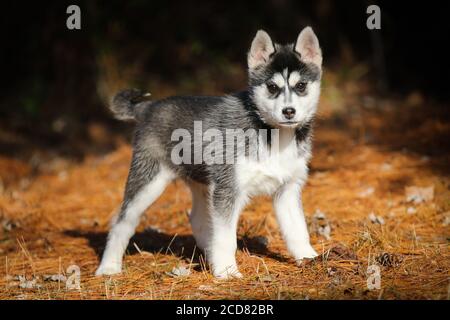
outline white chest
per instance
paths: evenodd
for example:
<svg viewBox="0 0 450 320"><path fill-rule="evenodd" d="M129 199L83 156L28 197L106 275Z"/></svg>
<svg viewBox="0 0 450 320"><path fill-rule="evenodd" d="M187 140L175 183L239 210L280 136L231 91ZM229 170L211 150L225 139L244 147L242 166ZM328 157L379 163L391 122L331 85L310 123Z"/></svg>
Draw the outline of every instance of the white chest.
<svg viewBox="0 0 450 320"><path fill-rule="evenodd" d="M296 152L287 152L285 153L269 157L261 161L253 160L243 160L236 165L236 175L239 189L248 196L252 196L264 194L271 195L282 185L288 182L301 181L306 180L308 171L307 164L305 159L297 156Z"/></svg>

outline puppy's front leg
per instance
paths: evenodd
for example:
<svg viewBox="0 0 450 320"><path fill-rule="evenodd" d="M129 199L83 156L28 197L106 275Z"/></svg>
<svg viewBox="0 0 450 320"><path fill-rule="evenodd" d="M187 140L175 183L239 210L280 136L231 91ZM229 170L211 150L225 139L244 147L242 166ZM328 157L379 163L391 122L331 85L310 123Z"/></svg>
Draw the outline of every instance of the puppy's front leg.
<svg viewBox="0 0 450 320"><path fill-rule="evenodd" d="M274 206L278 222L279 223L282 235L287 245L289 251L297 261L299 261L304 258L312 258L317 256L316 252L310 244L309 236L302 206L300 195L301 186L297 183L288 183L290 184L283 185L276 193L274 197Z"/></svg>

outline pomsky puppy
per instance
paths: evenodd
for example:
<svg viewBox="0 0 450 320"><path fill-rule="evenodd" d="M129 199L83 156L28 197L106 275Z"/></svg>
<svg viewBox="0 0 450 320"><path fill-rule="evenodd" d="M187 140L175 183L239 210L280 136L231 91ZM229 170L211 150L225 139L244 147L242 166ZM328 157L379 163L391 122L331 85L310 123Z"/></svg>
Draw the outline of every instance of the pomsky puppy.
<svg viewBox="0 0 450 320"><path fill-rule="evenodd" d="M282 235L289 251L297 261L318 256L310 243L301 200L301 190L306 181L312 146L312 125L319 99L322 70L322 54L317 37L309 26L300 32L295 43L284 45L276 44L265 31L259 30L252 42L247 59L248 65L249 85L245 91L221 97L194 96L172 97L157 101L142 100L144 94L137 90L125 90L115 96L110 107L117 119L134 121L136 126L133 144L133 155L123 201L119 214L114 219L100 265L95 275L109 275L121 272L123 255L144 211L159 197L169 183L176 178L184 179L191 191L193 203L189 218L197 245L203 251L214 276L219 278L242 277L235 260L237 245L236 231L240 212L252 196L264 194L273 196L273 204ZM182 161L174 161L174 153L179 146L179 140L174 141L174 133L179 129L192 136L205 134L209 130L224 135L231 129L256 132L267 130L270 134L256 143L257 152L278 150L263 157L250 157L248 150L256 145L245 138L244 147L232 148L232 156L227 155L227 161L206 161L200 157L200 161L192 161L191 150L182 150ZM216 139L213 157L222 156L230 142ZM203 139L200 143L187 140L188 146L193 147L194 159L199 148L207 148L212 139Z"/></svg>

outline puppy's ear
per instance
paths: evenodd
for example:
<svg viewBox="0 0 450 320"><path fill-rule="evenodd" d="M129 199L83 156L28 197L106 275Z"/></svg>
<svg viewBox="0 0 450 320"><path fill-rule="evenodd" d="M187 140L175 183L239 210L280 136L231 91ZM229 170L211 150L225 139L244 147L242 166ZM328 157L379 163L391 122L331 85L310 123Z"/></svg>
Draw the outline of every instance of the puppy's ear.
<svg viewBox="0 0 450 320"><path fill-rule="evenodd" d="M300 53L300 58L303 62L308 63L313 63L321 67L322 63L322 52L319 43L318 39L311 27L305 27L300 33L295 44L294 49L299 55Z"/></svg>
<svg viewBox="0 0 450 320"><path fill-rule="evenodd" d="M250 50L248 54L248 65L249 69L254 69L263 64L267 63L271 54L275 52L275 48L271 39L269 35L263 30L259 30L256 35L252 42Z"/></svg>

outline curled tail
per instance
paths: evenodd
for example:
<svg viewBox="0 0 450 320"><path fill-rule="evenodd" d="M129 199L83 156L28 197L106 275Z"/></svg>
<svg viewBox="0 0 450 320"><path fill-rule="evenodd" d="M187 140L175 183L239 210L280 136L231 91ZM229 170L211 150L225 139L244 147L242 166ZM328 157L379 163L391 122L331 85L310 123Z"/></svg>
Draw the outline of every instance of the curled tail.
<svg viewBox="0 0 450 320"><path fill-rule="evenodd" d="M142 112L143 105L139 103L143 101L151 94L145 93L139 90L135 89L128 89L119 92L115 95L109 108L117 119L122 120L133 120L137 121L139 117L139 113Z"/></svg>

